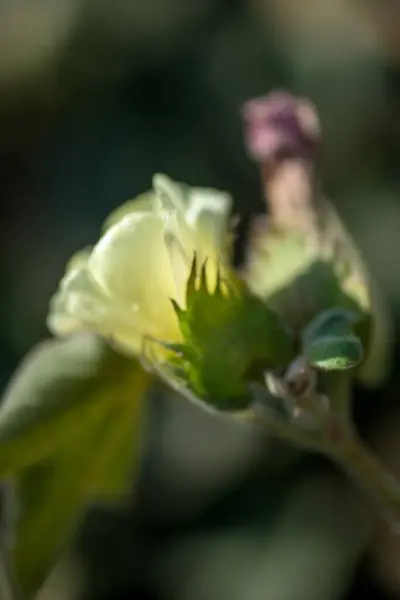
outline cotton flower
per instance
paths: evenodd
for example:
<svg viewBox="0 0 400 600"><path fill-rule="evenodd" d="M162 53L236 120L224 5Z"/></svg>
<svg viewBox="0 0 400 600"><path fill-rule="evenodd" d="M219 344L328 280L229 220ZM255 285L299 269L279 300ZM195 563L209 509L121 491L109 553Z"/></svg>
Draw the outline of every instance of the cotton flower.
<svg viewBox="0 0 400 600"><path fill-rule="evenodd" d="M79 252L70 260L57 292L51 301L48 323L49 329L59 337L83 330L93 330L116 344L123 350L138 356L142 352L144 338L149 337L168 342L180 342L182 337L177 316L171 300L175 300L184 309L186 286L194 256L200 266L206 261L206 279L211 292L216 283L218 268L223 270L229 261L229 244L231 237L228 225L232 201L228 194L213 189L191 188L174 182L164 175L156 175L153 179L153 190L121 207L109 217L102 236L95 246Z"/></svg>

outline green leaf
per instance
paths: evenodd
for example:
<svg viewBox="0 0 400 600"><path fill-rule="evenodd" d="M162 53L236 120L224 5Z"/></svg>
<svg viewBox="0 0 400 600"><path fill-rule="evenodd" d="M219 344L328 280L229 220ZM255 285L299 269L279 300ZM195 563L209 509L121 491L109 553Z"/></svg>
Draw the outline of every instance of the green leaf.
<svg viewBox="0 0 400 600"><path fill-rule="evenodd" d="M289 205L287 222L280 221L279 226L275 225L273 211L268 219L261 217L251 239L245 272L245 276L250 288L280 314L297 334L317 315L332 307L340 307L363 315L360 333L366 356L359 375L366 384L378 383L387 371L388 356L386 351L389 328L387 311L382 299L352 239L329 202L323 198L319 198L300 208L296 218L291 214Z"/></svg>
<svg viewBox="0 0 400 600"><path fill-rule="evenodd" d="M46 342L27 359L17 373L5 395L4 403L0 410L0 462L2 475L14 475L16 514L12 555L16 576L24 592L29 596L37 590L76 526L80 514L89 502L99 499L117 499L131 487L143 425L142 402L149 383L149 377L135 361L120 356L95 337L84 335L61 342L55 341Z"/></svg>
<svg viewBox="0 0 400 600"><path fill-rule="evenodd" d="M326 336L336 336L352 334L355 330L355 326L359 323L362 318L362 314L339 307L334 307L316 316L305 328L302 332L301 336L303 346L310 345L320 338Z"/></svg>
<svg viewBox="0 0 400 600"><path fill-rule="evenodd" d="M327 371L335 371L346 370L358 366L361 362L363 358L363 349L359 338L353 335L328 335L322 336L306 346L305 354L311 365L319 369Z"/></svg>
<svg viewBox="0 0 400 600"><path fill-rule="evenodd" d="M345 370L356 367L361 363L364 354L362 344L359 338L355 333L356 327L362 319L361 314L337 306L317 316L303 331L301 336L303 353L314 367L327 371Z"/></svg>

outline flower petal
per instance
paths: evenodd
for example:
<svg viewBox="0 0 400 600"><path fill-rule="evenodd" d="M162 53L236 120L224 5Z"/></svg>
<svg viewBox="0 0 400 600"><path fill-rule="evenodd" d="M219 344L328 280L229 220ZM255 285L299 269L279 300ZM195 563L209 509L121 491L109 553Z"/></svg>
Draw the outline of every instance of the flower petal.
<svg viewBox="0 0 400 600"><path fill-rule="evenodd" d="M188 203L188 195L189 187L171 180L169 177L163 174L155 174L152 181L154 191L161 204L163 209L170 211L175 209L180 213L184 213Z"/></svg>
<svg viewBox="0 0 400 600"><path fill-rule="evenodd" d="M109 229L127 215L133 212L153 212L158 205L158 201L153 191L144 193L133 199L129 200L117 208L108 216L103 225L102 230L103 234L107 232Z"/></svg>
<svg viewBox="0 0 400 600"><path fill-rule="evenodd" d="M139 310L152 325L149 335L160 336L163 340L175 339L179 332L178 323L169 298L176 298L176 290L163 237L164 221L158 214L138 211L126 215L107 231L95 247L88 261L89 275L110 299L127 305L133 310Z"/></svg>
<svg viewBox="0 0 400 600"><path fill-rule="evenodd" d="M228 222L231 210L232 200L229 194L214 189L198 188L192 188L190 195L190 204L185 214L186 221L194 231L196 251L200 264L207 260L207 275L208 283L212 290L215 285L218 269L229 261L231 257L228 256Z"/></svg>
<svg viewBox="0 0 400 600"><path fill-rule="evenodd" d="M167 342L182 341L178 320L170 300L175 299L184 307L187 280L196 254L200 269L207 258L207 281L211 289L221 262L225 263L229 238L228 218L231 205L230 195L211 189L193 188L173 181L160 173L153 178L154 189L126 203L112 213L105 223L103 236L93 249L87 250L73 257L61 282L57 294L52 298L48 326L56 335L65 335L74 331L93 330L135 353L141 352L144 338L151 337Z"/></svg>
<svg viewBox="0 0 400 600"><path fill-rule="evenodd" d="M62 337L80 331L91 330L117 342L121 346L136 354L141 351L142 339L149 329L149 325L138 311L134 311L128 307L111 300L90 280L86 267L88 256L85 264L82 254L79 267L76 262L77 257L73 257L76 267L68 270L60 284L60 288L50 302L50 309L47 321L48 327L55 335Z"/></svg>
<svg viewBox="0 0 400 600"><path fill-rule="evenodd" d="M189 274L195 253L195 237L185 221L184 216L175 210L166 221L164 231L164 239L170 262L172 275L174 279L176 290L176 299L181 308L185 308L186 298L186 285Z"/></svg>
<svg viewBox="0 0 400 600"><path fill-rule="evenodd" d="M185 290L187 279L195 253L198 260L198 268L201 269L203 264L207 261L206 271L208 284L210 291L215 287L218 271L228 259L228 251L229 231L228 222L232 201L228 194L217 190L205 188L193 188L172 182L164 176L158 174L154 179L154 184L159 192L162 191L161 199L165 212L169 201L169 213L165 228L165 239L171 262L171 267L177 288L178 303L184 308Z"/></svg>

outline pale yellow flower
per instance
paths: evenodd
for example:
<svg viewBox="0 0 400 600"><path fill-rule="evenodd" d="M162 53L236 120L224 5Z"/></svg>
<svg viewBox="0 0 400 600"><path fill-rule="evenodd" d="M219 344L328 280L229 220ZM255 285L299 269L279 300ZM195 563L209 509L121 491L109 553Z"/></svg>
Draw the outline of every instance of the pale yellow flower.
<svg viewBox="0 0 400 600"><path fill-rule="evenodd" d="M211 290L216 280L217 268L229 262L229 242L231 238L228 223L232 203L229 194L212 189L192 188L174 182L164 175L156 175L153 179L153 190L126 204L112 214L106 223L104 233L96 245L75 255L69 263L58 290L51 302L48 323L50 329L56 336L64 336L74 332L86 330L94 331L111 340L130 353L137 354L141 352L144 336L170 342L182 341L179 326L171 301L176 300L184 309L186 285L194 254L201 265L207 258L206 269L207 281Z"/></svg>

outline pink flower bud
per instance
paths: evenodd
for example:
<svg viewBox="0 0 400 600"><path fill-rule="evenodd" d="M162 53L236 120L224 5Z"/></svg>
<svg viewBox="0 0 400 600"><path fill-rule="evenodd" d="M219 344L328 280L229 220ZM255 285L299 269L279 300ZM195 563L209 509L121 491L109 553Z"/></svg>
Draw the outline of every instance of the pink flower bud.
<svg viewBox="0 0 400 600"><path fill-rule="evenodd" d="M273 92L263 97L250 100L244 105L242 113L245 125L245 141L249 155L257 163L267 163L286 158L308 158L314 151L320 140L320 125L316 109L307 99L297 98L286 92Z"/></svg>

